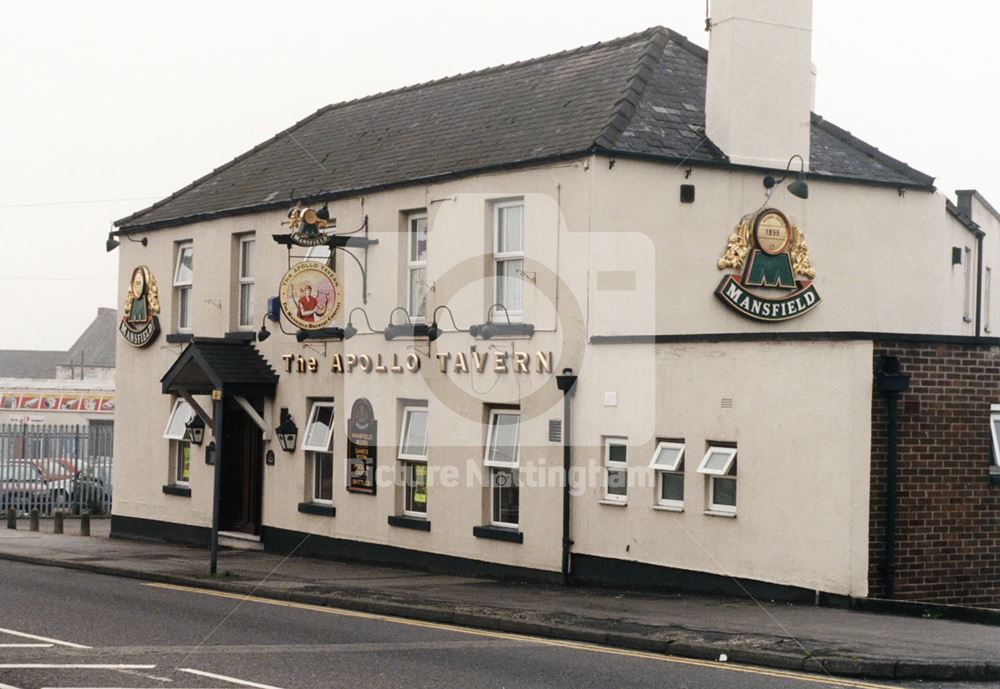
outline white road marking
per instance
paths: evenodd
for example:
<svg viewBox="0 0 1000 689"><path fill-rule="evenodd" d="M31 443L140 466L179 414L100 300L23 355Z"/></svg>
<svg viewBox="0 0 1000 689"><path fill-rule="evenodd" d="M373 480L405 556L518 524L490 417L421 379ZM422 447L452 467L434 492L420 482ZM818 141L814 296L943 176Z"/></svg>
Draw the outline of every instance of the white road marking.
<svg viewBox="0 0 1000 689"><path fill-rule="evenodd" d="M49 643L0 643L0 648L51 648L55 644Z"/></svg>
<svg viewBox="0 0 1000 689"><path fill-rule="evenodd" d="M272 686L226 676L193 669L178 668L179 671L197 675L226 682L228 682L257 689L280 689L280 688Z"/></svg>
<svg viewBox="0 0 1000 689"><path fill-rule="evenodd" d="M72 648L85 649L90 649L90 646L83 645L35 635L16 631L4 628L0 628L0 633L34 640Z"/></svg>
<svg viewBox="0 0 1000 689"><path fill-rule="evenodd" d="M10 663L8 664L0 664L0 669L84 669L107 670L144 669L154 669L157 665L113 664L82 664L78 663L64 664L20 663Z"/></svg>
<svg viewBox="0 0 1000 689"><path fill-rule="evenodd" d="M0 684L0 689L18 689L17 687L13 687L13 686L1 683Z"/></svg>

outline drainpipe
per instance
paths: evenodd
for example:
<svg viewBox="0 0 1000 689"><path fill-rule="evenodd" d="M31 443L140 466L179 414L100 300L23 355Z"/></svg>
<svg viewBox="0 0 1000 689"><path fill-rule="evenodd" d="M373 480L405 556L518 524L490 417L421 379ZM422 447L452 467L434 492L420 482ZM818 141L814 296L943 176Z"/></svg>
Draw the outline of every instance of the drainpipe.
<svg viewBox="0 0 1000 689"><path fill-rule="evenodd" d="M214 408L213 412L214 424L213 432L215 445L214 460L214 474L211 535L210 540L210 574L214 576L217 572L218 548L218 539L220 518L222 470L223 428L223 412L224 402L220 393L214 403ZM217 391L213 391L213 397L217 396Z"/></svg>
<svg viewBox="0 0 1000 689"><path fill-rule="evenodd" d="M982 306L983 272L983 241L984 233L980 231L976 233L977 249L977 282L976 305L975 332L976 337L981 336Z"/></svg>
<svg viewBox="0 0 1000 689"><path fill-rule="evenodd" d="M570 552L573 542L570 537L570 503L571 493L570 480L572 461L571 445L572 429L571 400L575 393L575 388L577 377L570 368L565 368L561 374L556 376L557 387L563 394L564 407L563 412L563 471L564 469L562 544L561 581L563 585L568 584L570 573Z"/></svg>
<svg viewBox="0 0 1000 689"><path fill-rule="evenodd" d="M882 356L879 362L877 376L878 389L886 399L888 424L886 515L886 530L883 566L884 594L887 599L893 598L895 594L897 509L898 411L897 407L900 394L908 390L911 376L900 373L900 359L895 356Z"/></svg>

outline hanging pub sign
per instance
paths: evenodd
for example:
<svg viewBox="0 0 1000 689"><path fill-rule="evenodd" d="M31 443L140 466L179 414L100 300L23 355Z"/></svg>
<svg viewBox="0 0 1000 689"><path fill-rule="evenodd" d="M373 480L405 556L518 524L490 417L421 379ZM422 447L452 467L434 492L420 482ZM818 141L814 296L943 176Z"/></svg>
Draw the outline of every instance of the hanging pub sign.
<svg viewBox="0 0 1000 689"><path fill-rule="evenodd" d="M377 422L374 417L372 405L368 399L360 398L353 404L348 424L348 452L347 456L349 469L347 491L375 495L376 491L375 477L377 456Z"/></svg>
<svg viewBox="0 0 1000 689"><path fill-rule="evenodd" d="M715 293L722 302L742 315L756 320L769 321L783 321L802 315L820 303L820 297L812 282L815 272L810 263L804 235L780 210L769 208L744 217L729 238L727 248L717 264L719 270L732 270L722 280Z"/></svg>
<svg viewBox="0 0 1000 689"><path fill-rule="evenodd" d="M333 320L340 309L342 298L342 290L336 274L325 264L312 261L304 261L295 265L286 272L281 281L279 289L280 308L287 319L301 330L317 330L327 327Z"/></svg>
<svg viewBox="0 0 1000 689"><path fill-rule="evenodd" d="M297 204L288 211L290 238L297 245L307 247L326 244L330 236L322 231L336 226L336 221L330 219L329 210L327 204L317 210L307 207L303 207Z"/></svg>
<svg viewBox="0 0 1000 689"><path fill-rule="evenodd" d="M129 344L136 347L144 347L155 340L160 331L158 315L160 309L156 282L149 268L143 265L135 267L132 273L119 327L119 331Z"/></svg>

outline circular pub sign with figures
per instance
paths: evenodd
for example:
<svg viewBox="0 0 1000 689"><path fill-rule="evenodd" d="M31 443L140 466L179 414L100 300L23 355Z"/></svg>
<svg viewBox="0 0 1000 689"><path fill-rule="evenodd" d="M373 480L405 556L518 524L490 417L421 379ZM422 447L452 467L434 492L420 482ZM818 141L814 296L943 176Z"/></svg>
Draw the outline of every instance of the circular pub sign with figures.
<svg viewBox="0 0 1000 689"><path fill-rule="evenodd" d="M326 265L318 262L306 261L297 264L286 272L280 283L279 294L281 310L289 322L303 330L317 330L327 327L334 319L340 308L342 300L342 289L335 273Z"/></svg>

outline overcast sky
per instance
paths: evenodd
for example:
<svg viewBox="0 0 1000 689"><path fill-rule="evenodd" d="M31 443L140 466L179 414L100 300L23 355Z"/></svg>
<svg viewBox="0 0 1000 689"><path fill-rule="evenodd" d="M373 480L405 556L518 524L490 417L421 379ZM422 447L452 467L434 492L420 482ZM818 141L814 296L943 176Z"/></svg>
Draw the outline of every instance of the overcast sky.
<svg viewBox="0 0 1000 689"><path fill-rule="evenodd" d="M0 349L66 349L102 306L118 306L115 281L118 252L105 253L104 244L111 222L172 192L326 104L462 72L528 58L633 33L657 24L667 26L708 48L704 0L529 2L298 2L123 1L35 2L5 3L0 31L0 295ZM1000 68L995 46L1000 30L1000 3L987 0L815 0L813 58L818 70L816 111L884 151L937 178L938 189L951 195L956 188L976 188L1000 206L998 111Z"/></svg>

